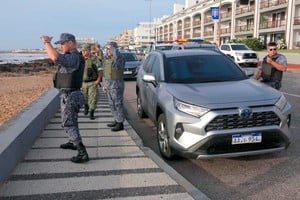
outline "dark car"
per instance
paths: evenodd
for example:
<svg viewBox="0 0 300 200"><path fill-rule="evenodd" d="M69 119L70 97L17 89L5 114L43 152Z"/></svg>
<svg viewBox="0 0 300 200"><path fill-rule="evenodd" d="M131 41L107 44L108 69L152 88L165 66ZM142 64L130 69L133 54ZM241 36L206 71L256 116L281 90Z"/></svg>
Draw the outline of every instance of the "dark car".
<svg viewBox="0 0 300 200"><path fill-rule="evenodd" d="M173 158L177 155L199 159L221 157L231 157L261 154L284 150L290 145L291 135L289 128L292 108L283 93L254 79L230 58L218 50L208 49L186 50L154 51L150 53L141 66L136 79L137 111L139 117L148 116L156 125L158 145L162 156L168 159Z"/></svg>
<svg viewBox="0 0 300 200"><path fill-rule="evenodd" d="M137 73L137 68L141 65L142 61L137 57L136 53L132 52L122 52L120 53L124 56L125 60L124 76L124 79L131 79L135 78L135 77Z"/></svg>

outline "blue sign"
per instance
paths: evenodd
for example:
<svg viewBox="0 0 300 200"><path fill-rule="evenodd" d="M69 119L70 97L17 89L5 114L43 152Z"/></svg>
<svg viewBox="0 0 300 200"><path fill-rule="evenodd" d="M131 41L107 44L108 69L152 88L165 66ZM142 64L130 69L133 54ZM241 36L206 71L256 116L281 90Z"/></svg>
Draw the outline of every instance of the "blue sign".
<svg viewBox="0 0 300 200"><path fill-rule="evenodd" d="M211 11L212 20L215 22L218 22L219 20L219 7L217 6L213 6L215 7L210 7Z"/></svg>

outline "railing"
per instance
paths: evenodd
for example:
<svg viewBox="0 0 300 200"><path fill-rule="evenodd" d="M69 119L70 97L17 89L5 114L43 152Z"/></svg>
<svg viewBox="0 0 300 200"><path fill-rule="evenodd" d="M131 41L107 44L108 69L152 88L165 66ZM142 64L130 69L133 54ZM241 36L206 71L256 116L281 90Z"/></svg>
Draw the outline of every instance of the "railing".
<svg viewBox="0 0 300 200"><path fill-rule="evenodd" d="M221 13L221 16L220 14L221 19L224 18L231 17L232 13L233 12L223 12L225 13Z"/></svg>
<svg viewBox="0 0 300 200"><path fill-rule="evenodd" d="M251 12L255 10L255 7L253 6L247 7L249 6L245 7L244 7L236 9L236 15L239 15L245 13Z"/></svg>
<svg viewBox="0 0 300 200"><path fill-rule="evenodd" d="M236 33L240 32L253 31L254 29L254 25L253 24L249 24L247 25L237 26L235 27L235 31Z"/></svg>
<svg viewBox="0 0 300 200"><path fill-rule="evenodd" d="M231 32L230 29L231 28L225 28L221 29L221 31L222 34L227 34Z"/></svg>
<svg viewBox="0 0 300 200"><path fill-rule="evenodd" d="M300 25L300 16L296 16L298 17L294 17L294 25Z"/></svg>
<svg viewBox="0 0 300 200"><path fill-rule="evenodd" d="M263 29L267 29L271 28L282 27L286 26L286 20L280 20L276 21L271 21L260 23L260 28Z"/></svg>
<svg viewBox="0 0 300 200"><path fill-rule="evenodd" d="M196 37L201 37L201 33L193 33L193 37L195 38Z"/></svg>
<svg viewBox="0 0 300 200"><path fill-rule="evenodd" d="M201 21L197 20L199 21L194 21L193 24L193 26L196 26L201 25Z"/></svg>
<svg viewBox="0 0 300 200"><path fill-rule="evenodd" d="M190 23L186 23L185 25L184 23L184 28L190 28Z"/></svg>
<svg viewBox="0 0 300 200"><path fill-rule="evenodd" d="M266 1L261 1L260 6L261 9L266 8L272 7L273 6L277 6L288 2L288 0L264 0Z"/></svg>
<svg viewBox="0 0 300 200"><path fill-rule="evenodd" d="M212 18L210 17L208 17L204 19L204 23L207 23L212 22Z"/></svg>
<svg viewBox="0 0 300 200"><path fill-rule="evenodd" d="M213 31L205 31L204 34L204 36L213 36Z"/></svg>

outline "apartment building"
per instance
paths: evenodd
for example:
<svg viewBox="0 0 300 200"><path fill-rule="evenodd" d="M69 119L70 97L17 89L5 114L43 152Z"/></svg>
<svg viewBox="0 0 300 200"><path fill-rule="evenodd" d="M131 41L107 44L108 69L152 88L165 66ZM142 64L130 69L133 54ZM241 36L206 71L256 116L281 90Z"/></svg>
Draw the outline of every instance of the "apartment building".
<svg viewBox="0 0 300 200"><path fill-rule="evenodd" d="M270 41L284 41L289 49L296 49L300 48L300 0L249 0L248 5L241 5L239 0L186 0L184 5L173 4L174 15L162 18L159 23L155 27L156 41L172 41L181 38L200 38L218 44L224 43L234 39L259 38L262 44L265 45ZM216 6L220 7L219 22L212 21L211 8Z"/></svg>

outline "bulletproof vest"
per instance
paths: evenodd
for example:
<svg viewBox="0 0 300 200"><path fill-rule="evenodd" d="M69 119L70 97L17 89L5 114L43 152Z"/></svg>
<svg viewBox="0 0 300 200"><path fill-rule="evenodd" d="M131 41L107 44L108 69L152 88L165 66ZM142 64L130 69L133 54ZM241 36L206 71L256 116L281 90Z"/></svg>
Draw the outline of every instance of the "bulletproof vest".
<svg viewBox="0 0 300 200"><path fill-rule="evenodd" d="M263 59L262 64L262 76L264 81L281 81L283 72L278 70L266 61L267 57L266 55ZM275 62L279 55L276 55L272 57L273 62L274 60Z"/></svg>
<svg viewBox="0 0 300 200"><path fill-rule="evenodd" d="M124 69L122 68L118 68L112 67L113 65L113 59L111 58L107 58L105 59L104 72L104 76L106 80L122 80L123 78L123 73Z"/></svg>
<svg viewBox="0 0 300 200"><path fill-rule="evenodd" d="M83 56L77 52L79 57L79 63L80 61L79 68L71 73L60 73L58 70L55 74L54 79L54 87L58 89L63 89L61 88L68 89L80 89L82 85L83 75L85 60Z"/></svg>
<svg viewBox="0 0 300 200"><path fill-rule="evenodd" d="M92 81L96 81L98 76L98 71L97 66L93 63L94 59L92 58L88 58L85 60L85 64L83 77L83 81L86 82Z"/></svg>

